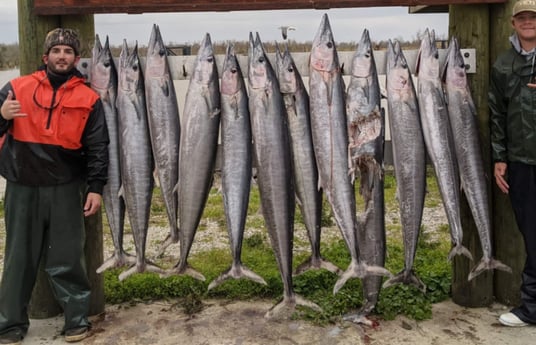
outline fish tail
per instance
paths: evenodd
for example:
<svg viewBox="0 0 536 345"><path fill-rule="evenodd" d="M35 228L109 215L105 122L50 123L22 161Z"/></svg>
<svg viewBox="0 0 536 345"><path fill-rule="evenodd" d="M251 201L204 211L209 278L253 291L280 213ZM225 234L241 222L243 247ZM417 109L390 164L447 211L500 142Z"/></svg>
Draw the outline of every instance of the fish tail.
<svg viewBox="0 0 536 345"><path fill-rule="evenodd" d="M294 293L289 296L284 296L282 300L277 303L268 310L265 315L265 318L272 320L278 320L287 319L291 317L297 305L305 306L319 312L322 312L322 310L317 304L306 299Z"/></svg>
<svg viewBox="0 0 536 345"><path fill-rule="evenodd" d="M178 241L178 235L175 237L173 232L170 232L164 240L161 245L157 252L156 257L157 258L161 258L164 254L166 250L171 244L179 242Z"/></svg>
<svg viewBox="0 0 536 345"><path fill-rule="evenodd" d="M208 289L209 290L213 289L221 284L225 281L231 279L236 279L245 278L258 283L265 285L267 285L266 281L261 277L245 266L241 264L233 264L229 269L224 272L209 284Z"/></svg>
<svg viewBox="0 0 536 345"><path fill-rule="evenodd" d="M468 277L468 281L470 281L480 274L487 270L491 270L495 269L504 271L512 274L512 269L500 261L493 258L482 258L480 262L471 270Z"/></svg>
<svg viewBox="0 0 536 345"><path fill-rule="evenodd" d="M463 255L465 256L472 261L473 261L473 259L472 255L467 248L466 248L461 244L456 244L452 249L449 254L448 257L448 259L450 262L455 255Z"/></svg>
<svg viewBox="0 0 536 345"><path fill-rule="evenodd" d="M415 286L418 289L424 293L426 292L426 285L422 281L415 273L413 270L404 269L400 272L391 278L384 282L383 288L386 288L396 284L402 284Z"/></svg>
<svg viewBox="0 0 536 345"><path fill-rule="evenodd" d="M293 275L297 276L309 270L316 269L325 269L329 271L338 275L342 272L337 266L330 262L320 257L316 258L313 256L311 256L307 259L296 268Z"/></svg>
<svg viewBox="0 0 536 345"><path fill-rule="evenodd" d="M361 262L356 262L352 261L352 262L345 272L341 274L334 287L333 292L335 294L342 288L349 279L354 278L359 278L361 279L367 276L391 276L391 273L386 269L382 267L378 266L369 266Z"/></svg>
<svg viewBox="0 0 536 345"><path fill-rule="evenodd" d="M350 314L344 315L343 318L344 321L348 321L353 323L358 324L364 325L369 327L374 328L378 327L379 325L378 321L375 321L368 318L368 313L366 313L359 311L361 312Z"/></svg>
<svg viewBox="0 0 536 345"><path fill-rule="evenodd" d="M135 263L135 256L125 253L114 253L114 255L106 260L102 265L97 268L96 273L99 274L109 269L113 268L117 268L125 266L129 266Z"/></svg>
<svg viewBox="0 0 536 345"><path fill-rule="evenodd" d="M180 261L179 264L178 264L170 270L165 271L160 274L161 277L167 277L173 275L187 275L191 277L200 281L205 281L206 279L203 274L194 269L187 263L182 264Z"/></svg>

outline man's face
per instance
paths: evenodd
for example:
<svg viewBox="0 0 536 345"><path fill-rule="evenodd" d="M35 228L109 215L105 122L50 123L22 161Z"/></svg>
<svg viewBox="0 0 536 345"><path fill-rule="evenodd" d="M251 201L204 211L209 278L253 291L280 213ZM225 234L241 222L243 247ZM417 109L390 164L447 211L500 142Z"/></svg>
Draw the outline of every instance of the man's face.
<svg viewBox="0 0 536 345"><path fill-rule="evenodd" d="M64 45L56 45L50 49L48 55L43 55L43 60L49 70L55 73L61 74L65 74L71 71L75 67L81 57L76 55L74 50L70 46Z"/></svg>
<svg viewBox="0 0 536 345"><path fill-rule="evenodd" d="M520 39L533 41L536 40L536 12L526 11L519 13L512 18L512 25L518 35Z"/></svg>

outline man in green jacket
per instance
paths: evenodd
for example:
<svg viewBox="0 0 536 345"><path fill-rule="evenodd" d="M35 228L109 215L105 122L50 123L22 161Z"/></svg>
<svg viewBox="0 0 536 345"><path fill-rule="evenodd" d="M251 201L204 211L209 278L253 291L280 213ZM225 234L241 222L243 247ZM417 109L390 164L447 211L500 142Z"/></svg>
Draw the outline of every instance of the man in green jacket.
<svg viewBox="0 0 536 345"><path fill-rule="evenodd" d="M498 57L492 69L489 97L491 128L491 143L494 165L494 177L500 190L509 195L518 227L524 239L527 257L522 276L521 297L521 305L500 316L499 321L506 326L525 326L529 324L536 324L536 79L536 0L519 0L513 7L512 25L515 32L510 38L512 47Z"/></svg>

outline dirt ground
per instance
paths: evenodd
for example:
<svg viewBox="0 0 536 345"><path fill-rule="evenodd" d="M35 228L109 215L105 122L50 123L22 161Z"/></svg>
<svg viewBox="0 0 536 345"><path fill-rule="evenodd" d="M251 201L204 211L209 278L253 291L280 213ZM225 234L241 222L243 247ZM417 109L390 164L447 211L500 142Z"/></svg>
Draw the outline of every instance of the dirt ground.
<svg viewBox="0 0 536 345"><path fill-rule="evenodd" d="M205 300L205 307L201 312L190 318L171 302L162 302L114 305L106 306L105 314L92 318L93 335L80 343L88 345L106 344L151 345L185 344L192 345L292 345L318 344L323 345L377 345L381 344L450 345L476 344L497 345L524 345L536 343L536 327L510 328L502 326L497 321L498 316L508 309L498 303L486 308L465 308L448 301L433 305L433 318L425 321L417 321L401 316L391 321L378 320L378 326L373 328L346 322L320 327L306 321L270 321L264 318L264 314L272 305L273 301L237 302L229 302L222 300ZM32 320L29 332L23 344L48 344L52 345L65 344L63 338L60 334L63 323L62 316L48 319Z"/></svg>

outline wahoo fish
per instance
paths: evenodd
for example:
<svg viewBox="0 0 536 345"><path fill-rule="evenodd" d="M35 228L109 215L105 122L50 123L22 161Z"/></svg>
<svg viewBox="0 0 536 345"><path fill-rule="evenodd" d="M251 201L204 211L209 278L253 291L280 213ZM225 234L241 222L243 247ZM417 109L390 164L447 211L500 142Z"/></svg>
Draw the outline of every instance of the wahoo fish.
<svg viewBox="0 0 536 345"><path fill-rule="evenodd" d="M205 277L199 272L190 267L187 260L209 193L212 183L217 149L220 120L220 99L219 78L210 35L207 33L202 41L195 61L186 96L182 130L179 149L179 182L178 187L179 201L178 205L180 254L179 262L171 269L170 274L186 274L196 279L204 281Z"/></svg>
<svg viewBox="0 0 536 345"><path fill-rule="evenodd" d="M110 141L108 147L109 158L108 173L108 179L103 189L103 201L112 237L114 248L113 256L109 258L97 269L97 273L101 273L107 269L119 267L132 264L135 262L133 257L125 252L123 246L123 241L125 214L125 204L123 199L119 194L121 186L120 155L119 148L118 115L116 104L118 89L118 79L116 67L110 50L108 36L103 49L98 35L96 35L96 40L91 61L91 68L90 85L93 90L97 92L102 102L104 110Z"/></svg>
<svg viewBox="0 0 536 345"><path fill-rule="evenodd" d="M404 269L396 275L385 282L383 286L387 287L397 283L411 284L424 292L426 288L424 283L416 275L413 269L422 219L425 198L426 182L426 149L420 119L418 102L412 76L398 40L393 44L389 39L386 57L386 85L395 175L397 183L397 195L399 206L405 255Z"/></svg>
<svg viewBox="0 0 536 345"><path fill-rule="evenodd" d="M360 259L357 241L357 228L356 207L354 187L349 174L349 146L345 102L345 90L334 40L327 14L324 14L319 28L313 41L310 59L310 79L309 83L311 126L314 150L319 172L319 185L322 189L331 207L337 224L347 245L351 258L350 265L337 281L334 288L334 294L352 277L364 278L367 274L382 275L389 275L388 271L379 267L370 267Z"/></svg>
<svg viewBox="0 0 536 345"><path fill-rule="evenodd" d="M385 117L380 104L381 99L379 82L369 34L365 28L352 60L350 82L347 90L346 105L350 157L349 161L351 174L360 174L360 193L365 203L365 209L358 222L357 240L361 262L383 267L385 263L385 249L384 190L384 163ZM344 319L359 323L371 324L366 317L373 310L377 303L382 281L382 276L367 276L362 279L363 284L364 302L360 310L356 314L348 315Z"/></svg>
<svg viewBox="0 0 536 345"><path fill-rule="evenodd" d="M259 189L263 214L268 232L278 265L283 285L283 301L273 307L267 312L266 317L270 318L282 316L284 310L294 308L296 304L300 304L319 309L315 304L306 300L294 293L292 275L293 226L295 205L295 200L292 176L289 138L285 107L275 73L267 57L258 33L255 40L250 32L248 53L249 61L248 79L249 87L249 106L253 138L254 157L257 168Z"/></svg>
<svg viewBox="0 0 536 345"><path fill-rule="evenodd" d="M464 191L475 221L479 236L483 253L482 259L471 271L468 278L469 281L486 270L496 269L511 272L511 268L494 258L492 253L491 232L491 222L488 191L486 183L487 178L484 168L484 162L482 157L477 118L477 111L473 101L467 78L464 60L460 51L457 39L453 37L450 43L443 71L442 79L445 87L450 123L454 139L457 160L460 176L461 186Z"/></svg>
<svg viewBox="0 0 536 345"><path fill-rule="evenodd" d="M231 267L209 284L209 290L217 286L226 280L232 278L236 279L246 278L262 284L267 285L264 279L243 265L241 261L242 246L248 206L252 174L252 137L248 104L248 97L242 72L232 44L228 44L221 74L221 114L222 178L222 192L228 232L233 260Z"/></svg>
<svg viewBox="0 0 536 345"><path fill-rule="evenodd" d="M448 111L439 71L439 56L435 41L435 32L430 33L427 28L422 39L417 61L416 75L418 76L418 86L417 90L422 128L427 151L434 168L450 228L451 239L454 246L448 256L450 261L454 255L463 254L472 260L472 255L462 244L463 230L461 225L460 210L459 180L453 139L449 121Z"/></svg>
<svg viewBox="0 0 536 345"><path fill-rule="evenodd" d="M309 97L304 85L300 74L287 47L282 54L277 48L276 59L277 75L286 110L290 142L294 184L296 196L304 221L311 247L311 256L296 268L295 273L300 274L311 268L319 269L323 268L338 274L340 270L337 266L323 259L320 254L322 199L322 194L318 186L318 172L313 149L309 107Z"/></svg>
<svg viewBox="0 0 536 345"><path fill-rule="evenodd" d="M176 94L167 58L167 53L158 25L153 25L147 52L145 75L145 89L150 138L158 179L167 213L170 229L170 233L161 250L162 251L171 243L176 243L178 239L177 215L178 199L176 191L178 180L178 166L180 132L179 113Z"/></svg>
<svg viewBox="0 0 536 345"><path fill-rule="evenodd" d="M119 60L118 80L118 91L116 103L118 114L119 150L121 174L121 184L120 195L124 198L136 249L136 264L119 275L119 280L123 280L130 275L147 271L160 272L160 268L145 260L146 242L150 212L150 207L154 185L153 174L154 165L150 142L144 86L144 79L142 73L137 43L130 54L126 41L124 40Z"/></svg>

